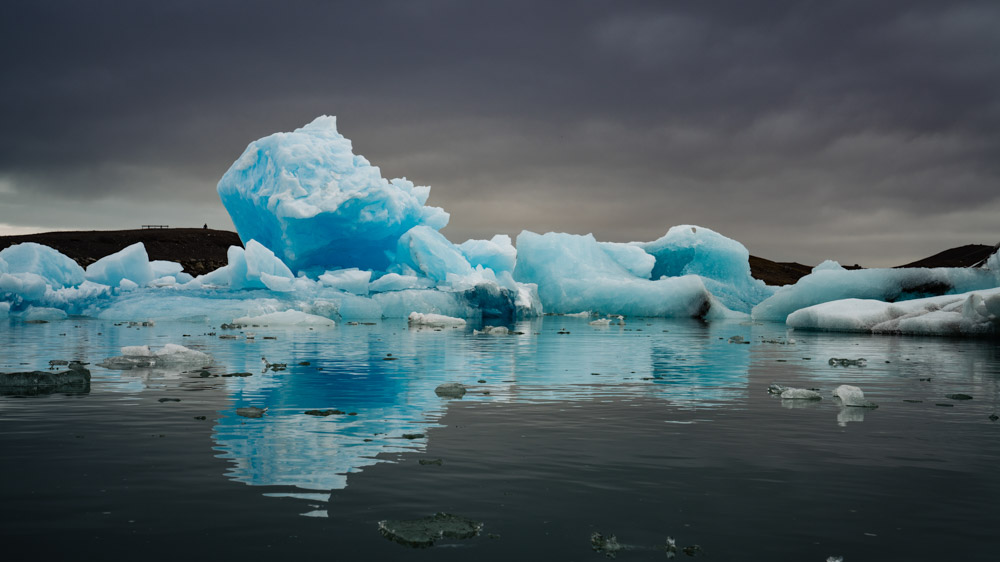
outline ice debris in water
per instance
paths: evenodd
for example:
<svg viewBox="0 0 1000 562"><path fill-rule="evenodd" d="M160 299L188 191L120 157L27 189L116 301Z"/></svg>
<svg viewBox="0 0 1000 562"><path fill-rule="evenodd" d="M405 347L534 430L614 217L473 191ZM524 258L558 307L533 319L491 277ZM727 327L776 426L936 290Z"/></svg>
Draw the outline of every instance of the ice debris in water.
<svg viewBox="0 0 1000 562"><path fill-rule="evenodd" d="M604 554L609 558L615 558L617 554L623 547L618 541L616 535L605 536L598 532L593 532L590 538L591 548L596 552L600 552Z"/></svg>
<svg viewBox="0 0 1000 562"><path fill-rule="evenodd" d="M819 392L810 389L796 388L787 388L781 392L780 397L784 400L808 400L812 401L823 399Z"/></svg>
<svg viewBox="0 0 1000 562"><path fill-rule="evenodd" d="M250 418L262 418L267 411L267 408L251 407L243 407L235 409L238 416Z"/></svg>
<svg viewBox="0 0 1000 562"><path fill-rule="evenodd" d="M482 330L473 330L473 334L476 335L482 334L485 335L509 335L509 328L502 326L484 326Z"/></svg>
<svg viewBox="0 0 1000 562"><path fill-rule="evenodd" d="M439 314L411 312L408 317L408 323L413 326L444 327L461 327L466 325L465 319L451 317Z"/></svg>
<svg viewBox="0 0 1000 562"><path fill-rule="evenodd" d="M851 366L864 367L867 365L867 360L864 358L853 359L845 358L830 358L827 363L831 366L838 366L847 367Z"/></svg>
<svg viewBox="0 0 1000 562"><path fill-rule="evenodd" d="M430 547L434 542L443 538L464 539L478 536L483 527L483 523L461 516L445 513L436 513L435 515L417 519L407 520L383 520L378 522L378 530L385 538L406 546L417 548Z"/></svg>
<svg viewBox="0 0 1000 562"><path fill-rule="evenodd" d="M844 406L868 408L877 408L877 405L865 399L863 391L858 387L850 385L840 385L835 389L833 393L835 397L839 398Z"/></svg>
<svg viewBox="0 0 1000 562"><path fill-rule="evenodd" d="M611 318L601 318L589 322L589 325L599 327L608 327L611 323Z"/></svg>
<svg viewBox="0 0 1000 562"><path fill-rule="evenodd" d="M135 368L155 368L188 365L206 366L212 364L213 360L211 355L176 344L166 344L163 348L154 352L147 345L133 346L128 346L121 348L122 355L105 359L99 366L110 369L123 370Z"/></svg>
<svg viewBox="0 0 1000 562"><path fill-rule="evenodd" d="M443 383L435 388L435 394L440 397L445 398L462 398L467 392L466 388L463 384L454 382L450 383Z"/></svg>

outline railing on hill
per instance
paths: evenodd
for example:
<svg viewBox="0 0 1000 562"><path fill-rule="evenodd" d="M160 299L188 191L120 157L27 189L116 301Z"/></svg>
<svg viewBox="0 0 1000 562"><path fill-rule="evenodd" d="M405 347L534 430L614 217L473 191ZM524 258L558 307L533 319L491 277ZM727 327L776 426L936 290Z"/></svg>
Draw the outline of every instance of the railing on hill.
<svg viewBox="0 0 1000 562"><path fill-rule="evenodd" d="M169 225L141 225L141 229L164 229L169 228Z"/></svg>

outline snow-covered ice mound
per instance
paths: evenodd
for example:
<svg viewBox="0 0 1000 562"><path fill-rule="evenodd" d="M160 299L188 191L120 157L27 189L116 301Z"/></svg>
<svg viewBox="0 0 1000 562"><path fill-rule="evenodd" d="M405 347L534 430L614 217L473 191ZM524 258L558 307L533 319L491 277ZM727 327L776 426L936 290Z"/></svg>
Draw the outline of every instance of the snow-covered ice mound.
<svg viewBox="0 0 1000 562"><path fill-rule="evenodd" d="M339 267L384 270L390 265L400 236L414 226L423 225L439 230L447 224L449 215L440 208L425 206L431 188L415 185L404 178L389 180L382 178L380 170L362 156L353 154L352 143L337 131L335 117L321 116L309 124L290 133L276 133L251 143L220 180L218 192L243 242L255 240L274 251L293 271L315 266L330 269Z"/></svg>
<svg viewBox="0 0 1000 562"><path fill-rule="evenodd" d="M982 336L1000 334L1000 288L993 289L892 303L867 299L847 299L829 302L798 310L788 316L787 323L791 328L858 332L933 335Z"/></svg>
<svg viewBox="0 0 1000 562"><path fill-rule="evenodd" d="M753 319L783 321L794 311L822 303L844 299L872 299L880 301L895 302L946 294L951 295L1000 286L1000 264L990 269L982 268L913 268L846 270L835 262L827 261L814 268L812 273L803 277L795 284L782 287L773 295L754 307L752 313ZM990 263L998 262L995 254Z"/></svg>

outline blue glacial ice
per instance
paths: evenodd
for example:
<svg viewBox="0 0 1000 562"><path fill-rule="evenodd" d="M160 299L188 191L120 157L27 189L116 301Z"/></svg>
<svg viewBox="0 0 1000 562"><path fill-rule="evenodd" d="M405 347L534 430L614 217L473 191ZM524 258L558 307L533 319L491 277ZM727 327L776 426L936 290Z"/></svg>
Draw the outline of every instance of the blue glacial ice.
<svg viewBox="0 0 1000 562"><path fill-rule="evenodd" d="M681 225L670 228L667 234L655 241L637 244L656 259L650 278L674 277L693 274L700 276L707 289L729 309L742 312L750 312L754 305L771 296L776 289L752 277L749 264L749 251L740 243L707 228L691 225Z"/></svg>
<svg viewBox="0 0 1000 562"><path fill-rule="evenodd" d="M0 273L14 274L23 273L32 273L44 278L53 289L77 286L85 281L85 273L83 268L76 264L73 260L53 249L43 245L28 242L11 246L0 251Z"/></svg>
<svg viewBox="0 0 1000 562"><path fill-rule="evenodd" d="M447 225L449 215L440 208L425 206L431 188L415 185L404 178L388 180L362 156L354 154L351 142L336 131L336 117L321 116L309 124L290 133L276 133L251 143L218 183L218 193L244 243L255 240L274 251L292 269L299 270L313 266L385 270L390 266L400 235L415 226L424 225L437 230Z"/></svg>
<svg viewBox="0 0 1000 562"><path fill-rule="evenodd" d="M870 270L846 271L834 262L824 262L794 285L773 288L751 277L747 247L710 229L693 225L677 225L656 241L624 243L602 242L589 235L521 232L514 245L506 234L455 245L438 231L448 223L448 213L426 205L431 190L403 179L386 180L364 157L354 154L350 141L337 132L335 117L321 117L296 131L271 135L250 144L219 182L218 193L246 246L228 248L228 265L193 279L178 263L151 260L141 242L83 268L54 249L28 243L0 250L0 319L50 321L78 314L113 320L165 320L219 322L257 318L297 322L321 317L333 322L410 317L413 312L465 319L498 319L503 323L548 312L569 314L585 311L606 315L718 318L751 316L763 320L786 321L795 327L913 333L996 334L994 288L1000 286L1000 257L994 255L983 268Z"/></svg>
<svg viewBox="0 0 1000 562"><path fill-rule="evenodd" d="M563 233L549 233L542 235L524 230L517 238L518 253L514 276L518 281L537 284L541 301L546 311L558 313L572 313L584 311L635 316L704 317L727 311L709 293L700 277L691 275L653 280L635 275L633 260L622 260L622 256L631 257L636 254L623 252L618 248L610 252L590 234L581 236Z"/></svg>

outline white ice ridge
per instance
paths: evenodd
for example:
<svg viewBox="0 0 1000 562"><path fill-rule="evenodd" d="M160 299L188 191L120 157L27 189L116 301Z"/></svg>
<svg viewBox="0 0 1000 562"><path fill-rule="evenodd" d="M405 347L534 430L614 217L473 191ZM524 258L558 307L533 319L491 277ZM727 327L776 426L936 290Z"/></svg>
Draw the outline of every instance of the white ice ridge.
<svg viewBox="0 0 1000 562"><path fill-rule="evenodd" d="M788 285L779 289L770 297L756 305L752 311L753 318L759 320L784 321L792 312L826 302L844 299L869 299L888 302L895 302L945 294L953 295L1000 286L1000 258L995 254L987 264L995 264L989 268L914 268L846 270L834 261L824 262L793 285Z"/></svg>
<svg viewBox="0 0 1000 562"><path fill-rule="evenodd" d="M787 317L787 325L799 329L808 329L889 334L905 334L975 336L1000 334L1000 288L891 303L867 299L847 299L829 302L805 308L794 312Z"/></svg>

